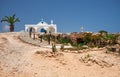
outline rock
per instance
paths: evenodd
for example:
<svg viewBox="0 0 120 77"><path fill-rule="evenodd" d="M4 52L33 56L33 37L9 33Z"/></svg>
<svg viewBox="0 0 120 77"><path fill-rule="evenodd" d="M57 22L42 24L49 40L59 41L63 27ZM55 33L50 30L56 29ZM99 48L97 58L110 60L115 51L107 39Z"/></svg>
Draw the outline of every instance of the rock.
<svg viewBox="0 0 120 77"><path fill-rule="evenodd" d="M76 53L78 53L78 51L73 51Z"/></svg>
<svg viewBox="0 0 120 77"><path fill-rule="evenodd" d="M93 65L92 64L91 60L90 62L89 60L86 65L89 66Z"/></svg>
<svg viewBox="0 0 120 77"><path fill-rule="evenodd" d="M68 50L63 50L66 52L68 52Z"/></svg>
<svg viewBox="0 0 120 77"><path fill-rule="evenodd" d="M112 49L111 47L112 52L115 52L116 50L117 49L113 47Z"/></svg>
<svg viewBox="0 0 120 77"><path fill-rule="evenodd" d="M117 39L117 43L120 44L120 34Z"/></svg>
<svg viewBox="0 0 120 77"><path fill-rule="evenodd" d="M78 53L83 53L83 50L79 50Z"/></svg>
<svg viewBox="0 0 120 77"><path fill-rule="evenodd" d="M116 48L116 51L119 52L120 50L119 48Z"/></svg>
<svg viewBox="0 0 120 77"><path fill-rule="evenodd" d="M86 45L81 46L87 48L89 47Z"/></svg>

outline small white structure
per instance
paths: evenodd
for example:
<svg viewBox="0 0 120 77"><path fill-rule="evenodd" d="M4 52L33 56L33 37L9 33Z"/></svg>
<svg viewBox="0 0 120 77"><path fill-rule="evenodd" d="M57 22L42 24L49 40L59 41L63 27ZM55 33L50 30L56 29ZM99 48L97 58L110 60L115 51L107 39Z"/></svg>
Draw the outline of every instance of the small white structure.
<svg viewBox="0 0 120 77"><path fill-rule="evenodd" d="M47 23L43 21L43 18L42 21L35 25L36 24L25 24L25 32L29 32L30 29L32 29L32 32L36 32L43 33L43 32L50 33L57 33L57 28L56 24L53 24L53 20L52 19L50 24L47 24Z"/></svg>

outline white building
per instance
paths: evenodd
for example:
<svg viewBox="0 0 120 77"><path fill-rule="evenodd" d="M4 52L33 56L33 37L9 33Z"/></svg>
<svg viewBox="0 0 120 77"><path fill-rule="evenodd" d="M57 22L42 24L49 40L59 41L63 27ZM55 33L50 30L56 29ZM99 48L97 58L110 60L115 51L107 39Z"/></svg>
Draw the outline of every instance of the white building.
<svg viewBox="0 0 120 77"><path fill-rule="evenodd" d="M35 25L36 24L25 24L25 32L29 32L30 29L32 29L32 32L36 32L43 33L43 32L50 33L57 33L57 25L53 23L53 21L52 19L50 24L49 24L45 22L42 20L42 21Z"/></svg>

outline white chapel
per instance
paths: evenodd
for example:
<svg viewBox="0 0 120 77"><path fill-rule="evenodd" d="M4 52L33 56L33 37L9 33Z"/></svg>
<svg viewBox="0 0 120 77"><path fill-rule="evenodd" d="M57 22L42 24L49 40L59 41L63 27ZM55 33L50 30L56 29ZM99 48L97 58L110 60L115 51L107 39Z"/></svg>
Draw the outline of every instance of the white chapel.
<svg viewBox="0 0 120 77"><path fill-rule="evenodd" d="M47 33L57 33L57 25L53 23L53 21L52 19L50 24L49 24L44 21L43 22L43 18L42 21L37 24L25 24L25 32L29 32L30 29L32 29L32 32L42 33L46 32Z"/></svg>

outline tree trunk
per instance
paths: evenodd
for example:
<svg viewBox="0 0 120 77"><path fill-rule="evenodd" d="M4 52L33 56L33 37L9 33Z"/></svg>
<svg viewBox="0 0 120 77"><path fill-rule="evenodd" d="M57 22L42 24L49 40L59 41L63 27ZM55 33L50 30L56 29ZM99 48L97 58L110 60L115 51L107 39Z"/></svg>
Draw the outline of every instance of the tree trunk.
<svg viewBox="0 0 120 77"><path fill-rule="evenodd" d="M14 25L10 25L10 32L14 32Z"/></svg>

